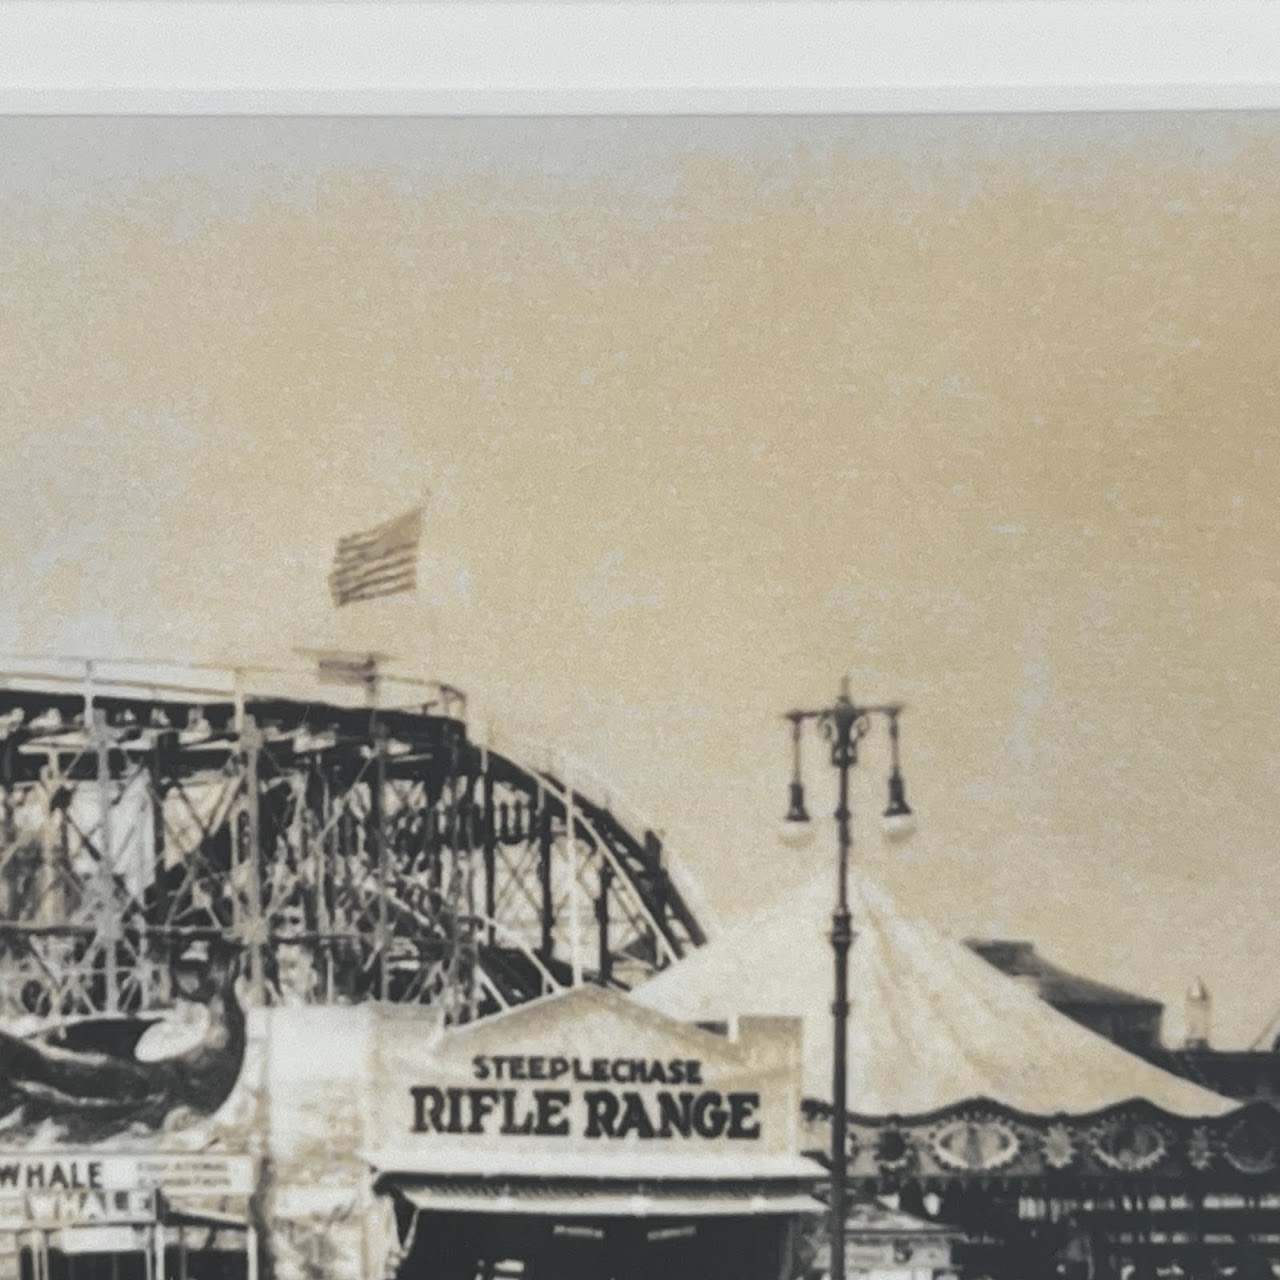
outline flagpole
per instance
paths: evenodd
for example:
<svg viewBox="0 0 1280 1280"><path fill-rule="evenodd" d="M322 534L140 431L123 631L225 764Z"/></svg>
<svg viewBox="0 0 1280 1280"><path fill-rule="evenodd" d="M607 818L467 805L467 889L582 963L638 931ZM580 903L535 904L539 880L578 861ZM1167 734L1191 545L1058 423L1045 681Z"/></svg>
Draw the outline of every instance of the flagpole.
<svg viewBox="0 0 1280 1280"><path fill-rule="evenodd" d="M384 1002L390 997L392 925L390 920L391 860L387 828L387 735L379 716L383 661L387 656L369 644L368 626L373 619L363 614L364 644L316 652L318 681L362 686L369 717L369 747L372 759L372 775L368 782L370 802L366 828L367 850L376 892L376 996ZM354 604L363 604L417 590L419 550L425 504L418 504L403 514L362 531L338 537L328 584L333 607L340 612Z"/></svg>
<svg viewBox="0 0 1280 1280"><path fill-rule="evenodd" d="M243 732L245 713L245 671L243 667L238 666L233 669L233 725L235 733L239 735Z"/></svg>
<svg viewBox="0 0 1280 1280"><path fill-rule="evenodd" d="M119 996L118 958L116 949L115 855L112 827L113 792L110 767L111 732L105 712L94 705L94 663L86 660L84 701L86 730L96 758L98 801L100 816L96 834L98 844L97 891L99 895L95 925L103 950L105 973L107 1013L117 1013Z"/></svg>

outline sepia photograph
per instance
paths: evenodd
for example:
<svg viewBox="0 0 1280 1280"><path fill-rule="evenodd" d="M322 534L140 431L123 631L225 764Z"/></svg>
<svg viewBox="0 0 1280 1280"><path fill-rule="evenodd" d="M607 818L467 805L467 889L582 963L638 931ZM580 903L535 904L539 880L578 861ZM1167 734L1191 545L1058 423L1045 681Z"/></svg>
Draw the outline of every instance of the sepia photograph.
<svg viewBox="0 0 1280 1280"><path fill-rule="evenodd" d="M1280 677L1274 652L1280 628L1280 111L767 115L3 115L0 127L0 1278L24 1280L1265 1280L1280 1276Z"/></svg>

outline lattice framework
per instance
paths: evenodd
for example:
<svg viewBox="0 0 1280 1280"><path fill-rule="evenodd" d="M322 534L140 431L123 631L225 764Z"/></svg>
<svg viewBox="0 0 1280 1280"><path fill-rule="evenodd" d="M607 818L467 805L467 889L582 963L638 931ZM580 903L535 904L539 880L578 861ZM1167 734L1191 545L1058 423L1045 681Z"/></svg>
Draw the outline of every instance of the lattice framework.
<svg viewBox="0 0 1280 1280"><path fill-rule="evenodd" d="M0 1020L158 1008L172 1000L171 961L194 941L224 935L242 943L253 995L267 1002L354 1002L369 999L434 1003L459 1021L581 980L628 987L703 941L701 927L669 876L661 841L651 832L630 829L609 805L556 775L470 741L459 703L446 698L393 711L263 695L221 699L129 688L118 682L102 689L0 688Z"/></svg>

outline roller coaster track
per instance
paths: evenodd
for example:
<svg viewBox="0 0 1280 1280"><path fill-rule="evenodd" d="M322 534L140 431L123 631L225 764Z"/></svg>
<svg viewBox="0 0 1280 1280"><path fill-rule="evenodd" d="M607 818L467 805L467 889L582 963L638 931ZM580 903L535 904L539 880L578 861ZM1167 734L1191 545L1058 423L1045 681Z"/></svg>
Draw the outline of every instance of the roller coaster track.
<svg viewBox="0 0 1280 1280"><path fill-rule="evenodd" d="M198 939L227 936L243 945L253 993L263 1001L345 1002L369 999L441 1003L447 1019L464 1020L582 980L627 988L704 942L703 927L660 838L609 797L547 763L478 745L468 736L463 698L450 686L409 685L393 707L361 705L359 691L320 688L294 670L183 668L161 673L48 661L0 671L0 1018L40 1018L159 1006L171 1000L171 962Z"/></svg>

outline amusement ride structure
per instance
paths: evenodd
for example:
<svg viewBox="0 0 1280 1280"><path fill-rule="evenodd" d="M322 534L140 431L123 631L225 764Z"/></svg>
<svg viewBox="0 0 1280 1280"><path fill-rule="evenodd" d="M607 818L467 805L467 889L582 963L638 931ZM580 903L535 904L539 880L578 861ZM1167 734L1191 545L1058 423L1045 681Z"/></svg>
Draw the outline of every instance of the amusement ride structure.
<svg viewBox="0 0 1280 1280"><path fill-rule="evenodd" d="M311 670L176 668L171 672L82 660L12 662L0 683L0 1020L143 1012L172 1002L175 965L191 945L230 939L240 950L253 1001L263 1003L353 1003L369 999L436 1004L456 1023L586 980L626 989L683 956L705 938L660 838L599 789L585 790L551 760L491 749L468 736L465 696L447 685L392 680L374 655L320 655Z"/></svg>

